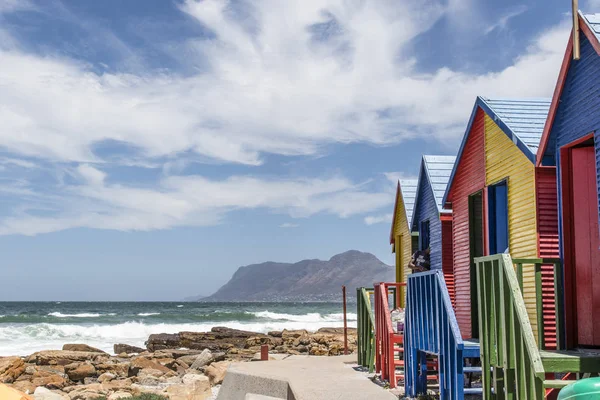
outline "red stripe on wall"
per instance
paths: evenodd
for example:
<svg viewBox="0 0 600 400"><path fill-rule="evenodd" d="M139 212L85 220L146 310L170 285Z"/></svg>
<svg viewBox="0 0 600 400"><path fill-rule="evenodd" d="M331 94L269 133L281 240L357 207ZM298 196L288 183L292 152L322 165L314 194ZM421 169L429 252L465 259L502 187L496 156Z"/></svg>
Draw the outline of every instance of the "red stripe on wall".
<svg viewBox="0 0 600 400"><path fill-rule="evenodd" d="M484 136L484 111L478 109L454 177L451 194L448 199L452 203L453 217L453 246L455 301L455 313L463 338L472 338L471 309L470 247L469 238L469 195L483 189L485 185L485 159Z"/></svg>
<svg viewBox="0 0 600 400"><path fill-rule="evenodd" d="M538 167L536 170L536 189L537 219L539 242L539 257L544 258L559 258L559 250L558 215L556 167ZM542 294L544 329L544 342L547 349L555 349L557 344L556 337L556 329L554 283L553 265L542 265Z"/></svg>
<svg viewBox="0 0 600 400"><path fill-rule="evenodd" d="M452 237L453 233L452 228L452 223L451 219L446 221L442 221L442 268L452 305L455 309L456 298L455 293L455 289L453 261L453 242Z"/></svg>

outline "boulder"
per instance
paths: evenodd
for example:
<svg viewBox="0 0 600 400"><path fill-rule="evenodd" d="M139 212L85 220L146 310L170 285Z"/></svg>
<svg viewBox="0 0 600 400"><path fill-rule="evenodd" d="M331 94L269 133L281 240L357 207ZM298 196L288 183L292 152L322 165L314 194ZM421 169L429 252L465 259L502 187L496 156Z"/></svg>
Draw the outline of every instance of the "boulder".
<svg viewBox="0 0 600 400"><path fill-rule="evenodd" d="M207 349L204 349L201 354L197 356L197 357L190 367L192 369L198 370L203 367L211 363L214 359L214 358L211 351Z"/></svg>
<svg viewBox="0 0 600 400"><path fill-rule="evenodd" d="M35 400L68 400L71 398L67 395L63 394L52 391L43 387L39 387L37 388L36 388L34 392L33 392Z"/></svg>
<svg viewBox="0 0 600 400"><path fill-rule="evenodd" d="M65 366L65 371L71 381L82 381L86 378L91 377L95 377L97 374L96 368L92 364L82 363L74 363Z"/></svg>
<svg viewBox="0 0 600 400"><path fill-rule="evenodd" d="M42 386L51 389L61 389L65 387L68 383L66 378L61 374L55 374L45 371L36 371L32 377L31 383L37 387Z"/></svg>
<svg viewBox="0 0 600 400"><path fill-rule="evenodd" d="M64 344L62 350L69 351L80 351L96 353L109 354L101 350L85 344Z"/></svg>
<svg viewBox="0 0 600 400"><path fill-rule="evenodd" d="M117 354L125 353L127 354L138 353L138 354L143 352L147 350L146 349L126 344L115 344L113 348L114 349L114 353Z"/></svg>
<svg viewBox="0 0 600 400"><path fill-rule="evenodd" d="M328 348L324 345L318 344L314 344L310 347L309 354L311 355L320 356L324 356L328 355L329 351Z"/></svg>
<svg viewBox="0 0 600 400"><path fill-rule="evenodd" d="M119 377L127 377L128 375L130 363L102 363L100 364L95 364L96 370L101 374L107 372L115 375Z"/></svg>
<svg viewBox="0 0 600 400"><path fill-rule="evenodd" d="M268 335L272 337L281 338L282 336L282 331L271 331L267 333L269 334Z"/></svg>
<svg viewBox="0 0 600 400"><path fill-rule="evenodd" d="M187 374L182 379L183 383L169 386L166 391L170 400L204 400L209 398L212 394L209 380L206 376L194 374Z"/></svg>
<svg viewBox="0 0 600 400"><path fill-rule="evenodd" d="M287 339L291 338L295 339L300 337L303 336L307 336L309 331L305 330L288 330L284 329L281 336L284 340Z"/></svg>
<svg viewBox="0 0 600 400"><path fill-rule="evenodd" d="M10 400L8 399L17 400L34 400L33 397L6 385L0 383L0 399L5 400Z"/></svg>
<svg viewBox="0 0 600 400"><path fill-rule="evenodd" d="M104 393L100 393L92 390L84 390L82 391L74 391L69 394L70 399L73 400L89 400L102 399L106 398Z"/></svg>
<svg viewBox="0 0 600 400"><path fill-rule="evenodd" d="M87 361L100 362L108 360L109 357L103 353L80 351L56 350L50 350L48 351L42 351L34 353L27 358L27 363L34 363L37 365L66 365L75 362L82 362Z"/></svg>
<svg viewBox="0 0 600 400"><path fill-rule="evenodd" d="M221 384L226 374L227 369L231 363L227 361L223 361L221 362L215 362L211 364L205 368L205 375L210 379L210 383L213 385Z"/></svg>
<svg viewBox="0 0 600 400"><path fill-rule="evenodd" d="M19 381L15 382L11 385L13 388L18 390L27 394L33 394L36 389L36 387L31 381L27 380L21 380L23 381Z"/></svg>
<svg viewBox="0 0 600 400"><path fill-rule="evenodd" d="M98 382L100 383L109 382L115 379L116 379L117 376L114 374L109 372L105 372L98 376Z"/></svg>
<svg viewBox="0 0 600 400"><path fill-rule="evenodd" d="M136 376L141 370L146 369L152 369L160 371L165 374L171 371L170 369L158 363L143 357L134 358L129 366L128 376Z"/></svg>
<svg viewBox="0 0 600 400"><path fill-rule="evenodd" d="M0 383L13 383L19 376L25 372L26 367L24 361L19 357L4 357L0 359Z"/></svg>

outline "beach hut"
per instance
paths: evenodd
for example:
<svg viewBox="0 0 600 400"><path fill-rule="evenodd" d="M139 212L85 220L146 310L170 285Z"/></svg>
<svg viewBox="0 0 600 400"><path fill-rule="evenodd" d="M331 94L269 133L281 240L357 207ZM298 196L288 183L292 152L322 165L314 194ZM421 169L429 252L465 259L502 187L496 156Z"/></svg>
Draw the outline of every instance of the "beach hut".
<svg viewBox="0 0 600 400"><path fill-rule="evenodd" d="M431 270L442 270L451 299L454 300L454 283L452 245L452 210L442 209L442 199L445 192L456 157L452 156L442 156L424 155L422 159L416 193L414 210L411 222L411 231L418 236L418 249L423 250L430 248L430 256Z"/></svg>
<svg viewBox="0 0 600 400"><path fill-rule="evenodd" d="M564 264L564 293L566 337L566 348L600 346L600 246L598 217L600 161L600 14L584 15L578 12L579 33L575 38L579 41L580 59L572 59L573 49L577 44L572 37L567 47L537 156L538 167L556 166L558 179L558 196L561 258Z"/></svg>
<svg viewBox="0 0 600 400"><path fill-rule="evenodd" d="M443 198L444 208L452 209L455 292L455 313L463 338L478 337L478 317L474 258L490 254L509 253L516 259L534 259L557 256L557 230L554 167L535 169L536 154L550 104L549 100L494 99L478 97L476 101ZM522 275L523 295L533 330L537 335L538 295L547 300L548 317L544 329L547 334L549 347L555 345L556 338L553 303L552 266L543 267L544 281L542 293L536 292L535 265L529 264L523 266Z"/></svg>
<svg viewBox="0 0 600 400"><path fill-rule="evenodd" d="M398 180L390 237L390 243L392 246L392 252L395 253L396 282L406 282L406 276L411 271L407 267L409 260L417 245L418 235L411 233L410 226L416 193L417 180L412 179ZM400 304L404 308L404 288L400 287Z"/></svg>

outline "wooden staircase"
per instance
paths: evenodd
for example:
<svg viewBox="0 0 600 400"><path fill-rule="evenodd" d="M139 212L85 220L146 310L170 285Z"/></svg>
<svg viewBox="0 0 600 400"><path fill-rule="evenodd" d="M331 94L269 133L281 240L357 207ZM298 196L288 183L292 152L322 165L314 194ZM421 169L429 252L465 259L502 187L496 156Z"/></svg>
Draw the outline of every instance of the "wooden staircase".
<svg viewBox="0 0 600 400"><path fill-rule="evenodd" d="M482 388L465 388L464 374L481 374L481 367L466 366L465 361L479 358L480 354L479 345L477 341L462 339L455 316L442 271L432 271L410 275L408 279L405 321L405 356L406 374L405 387L407 396L414 397L427 392L427 357L433 357L437 359L438 387L440 399L462 400L465 394L482 394Z"/></svg>
<svg viewBox="0 0 600 400"><path fill-rule="evenodd" d="M531 326L524 303L518 278L510 256L504 253L476 259L478 306L480 326L483 389L485 398L496 399L528 399L541 400L557 393L554 389L561 388L573 382L567 379L555 379L555 373L571 375L600 372L600 353L580 350L562 351L539 350Z"/></svg>

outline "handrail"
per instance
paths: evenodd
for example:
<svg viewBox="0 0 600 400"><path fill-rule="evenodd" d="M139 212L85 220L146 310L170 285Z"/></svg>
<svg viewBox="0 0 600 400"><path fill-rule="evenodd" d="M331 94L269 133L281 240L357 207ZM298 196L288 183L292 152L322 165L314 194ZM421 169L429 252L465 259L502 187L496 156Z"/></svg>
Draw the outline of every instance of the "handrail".
<svg viewBox="0 0 600 400"><path fill-rule="evenodd" d="M538 398L543 392L543 381L545 373L540 353L537 347L516 273L510 255L506 254L475 258L476 270L480 341L484 398L492 395L491 368L495 370L495 375L500 374L504 379L495 381L494 393L516 393L519 398Z"/></svg>
<svg viewBox="0 0 600 400"><path fill-rule="evenodd" d="M533 264L535 273L536 303L536 309L538 333L538 346L541 350L546 348L546 339L544 332L545 322L543 316L542 289L542 265L553 265L554 297L556 332L556 345L557 349L562 349L566 348L563 331L564 325L564 303L563 299L564 277L562 267L562 262L560 258L544 258L524 259L516 258L511 261L516 267L516 272L520 289L523 291L523 265Z"/></svg>
<svg viewBox="0 0 600 400"><path fill-rule="evenodd" d="M375 297L375 329L376 359L375 368L377 373L381 373L382 380L388 380L391 388L397 387L397 383L395 374L396 364L394 354L394 344L403 344L403 335L395 332L392 327L390 309L388 300L388 296L390 287L394 288L394 294L398 292L400 287L405 286L405 283L374 283ZM400 300L398 296L394 296L396 307Z"/></svg>
<svg viewBox="0 0 600 400"><path fill-rule="evenodd" d="M358 364L364 367L368 367L371 374L374 371L375 361L375 318L372 310L369 292L373 292L374 288L357 288L357 307L358 357Z"/></svg>
<svg viewBox="0 0 600 400"><path fill-rule="evenodd" d="M405 391L408 396L414 397L427 391L427 364L426 357L428 353L439 354L439 371L440 399L463 399L464 393L463 358L464 344L453 309L442 271L430 271L409 275L408 280L405 321Z"/></svg>

